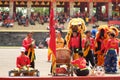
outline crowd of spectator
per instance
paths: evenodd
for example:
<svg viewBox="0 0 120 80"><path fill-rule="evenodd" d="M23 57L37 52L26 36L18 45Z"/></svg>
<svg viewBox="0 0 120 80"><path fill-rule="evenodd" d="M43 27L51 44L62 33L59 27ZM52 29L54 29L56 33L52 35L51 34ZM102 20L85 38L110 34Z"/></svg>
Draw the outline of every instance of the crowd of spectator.
<svg viewBox="0 0 120 80"><path fill-rule="evenodd" d="M14 20L10 17L8 12L0 12L0 26L5 27L9 28L7 27L13 27L14 23Z"/></svg>
<svg viewBox="0 0 120 80"><path fill-rule="evenodd" d="M9 12L0 12L0 26L5 27L13 27L15 21L16 23L17 21L18 25L22 25L26 27L28 27L30 25L36 25L36 22L41 25L44 25L44 23L48 23L49 21L49 15L45 14L44 15L39 12L35 13L36 12L32 12L30 17L29 19L28 15L25 15L21 12L13 13L13 17L11 17L9 16ZM87 26L89 23L89 22L94 23L101 19L104 20L120 20L120 16L116 15L116 14L111 17L108 18L106 15L107 14L100 14L98 15L96 14L90 18L88 13L86 12L75 12L73 16L69 16L67 13L63 12L58 12L60 13L56 13L55 18L55 27L56 29L60 28L63 29L65 28L64 24L70 21L71 18L76 18L78 17L84 19L84 20ZM49 29L49 25L48 24L47 29ZM101 18L105 17L104 18L104 19Z"/></svg>

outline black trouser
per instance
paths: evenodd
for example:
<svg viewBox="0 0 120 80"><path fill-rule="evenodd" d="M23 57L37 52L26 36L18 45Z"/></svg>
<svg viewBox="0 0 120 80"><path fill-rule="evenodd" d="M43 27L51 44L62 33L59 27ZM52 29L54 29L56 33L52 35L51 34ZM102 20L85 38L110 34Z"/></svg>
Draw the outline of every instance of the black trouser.
<svg viewBox="0 0 120 80"><path fill-rule="evenodd" d="M87 76L89 74L89 70L87 69L83 70L77 69L76 68L75 73L77 76Z"/></svg>
<svg viewBox="0 0 120 80"><path fill-rule="evenodd" d="M89 60L91 64L93 66L95 66L95 62L93 52L92 54L92 50L89 50L87 56L85 58L87 62L87 65L89 65Z"/></svg>
<svg viewBox="0 0 120 80"><path fill-rule="evenodd" d="M35 66L34 59L31 63L30 61L30 67L34 68ZM32 52L30 52L29 58L31 61L32 53ZM28 51L26 51L25 54L26 56L28 53ZM34 54L34 56L35 56L35 55Z"/></svg>

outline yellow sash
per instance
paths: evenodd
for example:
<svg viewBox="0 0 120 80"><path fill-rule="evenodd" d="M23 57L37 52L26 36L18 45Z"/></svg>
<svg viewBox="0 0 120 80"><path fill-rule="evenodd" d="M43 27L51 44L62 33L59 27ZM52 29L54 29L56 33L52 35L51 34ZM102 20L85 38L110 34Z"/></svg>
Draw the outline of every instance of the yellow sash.
<svg viewBox="0 0 120 80"><path fill-rule="evenodd" d="M90 46L88 46L84 51L84 52L83 56L86 57L87 56L90 49Z"/></svg>
<svg viewBox="0 0 120 80"><path fill-rule="evenodd" d="M29 58L30 52L32 52L32 55L30 61L31 59L31 63L35 58L35 52L33 47L28 49L28 54L27 55Z"/></svg>

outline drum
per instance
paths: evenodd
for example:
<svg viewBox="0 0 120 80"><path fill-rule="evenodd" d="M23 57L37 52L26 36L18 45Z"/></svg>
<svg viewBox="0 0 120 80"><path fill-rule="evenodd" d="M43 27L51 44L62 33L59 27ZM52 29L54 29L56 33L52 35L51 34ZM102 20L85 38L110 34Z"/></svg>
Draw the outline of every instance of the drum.
<svg viewBox="0 0 120 80"><path fill-rule="evenodd" d="M70 63L71 56L70 58L71 51L69 49L63 48L59 48L61 49L57 49L56 52L56 63L58 63L65 64L63 63L67 64L65 63Z"/></svg>

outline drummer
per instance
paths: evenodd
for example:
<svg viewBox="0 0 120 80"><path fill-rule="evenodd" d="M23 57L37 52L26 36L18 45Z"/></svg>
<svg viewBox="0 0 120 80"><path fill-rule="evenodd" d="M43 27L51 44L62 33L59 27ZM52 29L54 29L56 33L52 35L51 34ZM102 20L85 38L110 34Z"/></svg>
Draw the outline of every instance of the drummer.
<svg viewBox="0 0 120 80"><path fill-rule="evenodd" d="M77 76L87 76L89 73L89 71L86 64L86 60L83 55L83 52L81 51L77 52L79 53L79 58L75 60L74 59L71 63L74 67L74 71Z"/></svg>
<svg viewBox="0 0 120 80"><path fill-rule="evenodd" d="M25 55L25 48L23 47L20 48L21 53L20 56L17 57L16 62L16 67L18 67L14 69L18 71L22 69L25 70L31 69L30 68L30 61L29 57ZM20 76L20 72L17 72L13 75L16 76ZM25 75L25 74L24 73L24 75ZM27 74L26 73L26 75L27 75Z"/></svg>
<svg viewBox="0 0 120 80"><path fill-rule="evenodd" d="M21 47L21 55L18 57L17 58L16 64L17 68L21 69L22 68L25 66L28 67L30 66L30 61L29 57L25 55L25 48L23 47Z"/></svg>

